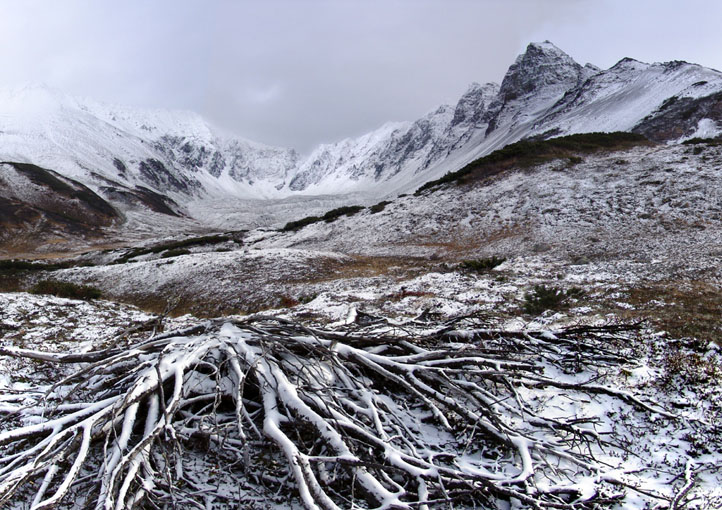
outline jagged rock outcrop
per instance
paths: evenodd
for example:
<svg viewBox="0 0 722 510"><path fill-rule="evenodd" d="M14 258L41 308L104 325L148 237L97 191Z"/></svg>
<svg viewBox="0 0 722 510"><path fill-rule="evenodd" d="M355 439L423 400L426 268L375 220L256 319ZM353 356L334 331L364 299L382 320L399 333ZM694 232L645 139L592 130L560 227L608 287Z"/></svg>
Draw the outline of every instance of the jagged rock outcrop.
<svg viewBox="0 0 722 510"><path fill-rule="evenodd" d="M564 93L568 89L577 85L583 75L583 68L568 55L546 40L544 43L535 43L529 44L525 52L518 57L515 63L511 65L502 82L499 92L500 100L505 103L531 94L548 96L554 94Z"/></svg>
<svg viewBox="0 0 722 510"><path fill-rule="evenodd" d="M713 137L719 133L719 126L722 126L722 91L701 97L671 96L656 110L646 117L638 124L632 130L656 141L664 141L684 137ZM692 86L703 86L705 82L701 81Z"/></svg>
<svg viewBox="0 0 722 510"><path fill-rule="evenodd" d="M568 90L578 85L588 72L565 53L546 40L544 43L530 43L525 52L519 56L506 73L494 103L490 106L486 118L488 122L487 135L500 127L512 128L534 117L551 106Z"/></svg>
<svg viewBox="0 0 722 510"><path fill-rule="evenodd" d="M646 64L627 57L606 71L591 64L582 66L550 42L531 43L509 69L501 84L472 84L454 107L442 107L413 123L404 124L392 130L382 129L359 139L323 146L323 150L312 154L302 165L291 182L291 190L299 192L365 189L405 191L505 145L523 138L541 138L582 132L623 130L643 133L654 140L667 141L699 133L713 134L722 131L717 94L722 92L722 73L693 64L682 63ZM658 110L672 97L679 97L677 106L666 111ZM374 140L374 150L365 150L368 139Z"/></svg>

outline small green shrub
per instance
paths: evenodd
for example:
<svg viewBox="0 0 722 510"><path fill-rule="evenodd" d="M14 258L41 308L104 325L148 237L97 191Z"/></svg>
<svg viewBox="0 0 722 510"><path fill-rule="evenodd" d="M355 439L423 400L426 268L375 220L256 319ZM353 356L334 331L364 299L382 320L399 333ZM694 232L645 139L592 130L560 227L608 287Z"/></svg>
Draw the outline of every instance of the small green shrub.
<svg viewBox="0 0 722 510"><path fill-rule="evenodd" d="M53 271L78 266L85 266L92 265L90 262L76 263L66 261L60 262L39 262L11 259L0 260L0 272L15 273L21 271Z"/></svg>
<svg viewBox="0 0 722 510"><path fill-rule="evenodd" d="M313 293L309 294L304 294L298 297L298 299L299 303L304 304L308 303L312 301L318 297L318 293Z"/></svg>
<svg viewBox="0 0 722 510"><path fill-rule="evenodd" d="M552 286L548 287L544 285L535 285L533 289L525 294L523 308L526 313L534 315L540 314L547 310L557 310L567 307L569 299L583 296L583 291L577 287L573 287L567 290L560 289Z"/></svg>
<svg viewBox="0 0 722 510"><path fill-rule="evenodd" d="M292 308L301 304L299 300L293 297L286 295L282 295L279 299L279 305L283 308Z"/></svg>
<svg viewBox="0 0 722 510"><path fill-rule="evenodd" d="M681 381L695 385L710 383L716 384L722 377L722 367L715 357L708 358L699 353L691 352L683 352L674 350L666 353L663 361L664 365L664 372L662 378L662 382L666 385L671 385L673 381L678 377Z"/></svg>
<svg viewBox="0 0 722 510"><path fill-rule="evenodd" d="M722 137L712 138L706 138L694 137L696 138L689 139L682 142L682 144L687 145L696 145L700 144L713 145L718 145L722 144Z"/></svg>
<svg viewBox="0 0 722 510"><path fill-rule="evenodd" d="M325 222L329 223L334 221L338 218L342 216L350 216L354 215L365 208L362 206L357 205L353 206L345 206L334 209L327 212L321 217Z"/></svg>
<svg viewBox="0 0 722 510"><path fill-rule="evenodd" d="M386 206L390 204L392 202L388 201L382 201L370 207L369 210L371 214L375 214L380 212L384 210Z"/></svg>
<svg viewBox="0 0 722 510"><path fill-rule="evenodd" d="M150 247L144 247L132 248L126 253L113 262L115 264L120 264L128 262L131 259L142 255L153 254L195 246L204 245L213 245L231 241L238 243L240 242L230 236L218 234L191 238L175 241L164 242Z"/></svg>
<svg viewBox="0 0 722 510"><path fill-rule="evenodd" d="M293 231L297 231L308 225L322 221L329 223L334 221L341 216L352 216L365 208L362 206L357 205L355 206L347 206L341 207L328 211L322 217L314 216L305 217L299 220L289 222L280 230L284 232Z"/></svg>
<svg viewBox="0 0 722 510"><path fill-rule="evenodd" d="M574 165L579 164L583 162L583 158L582 158L578 156L570 156L569 158L568 156L568 160L570 164L570 165Z"/></svg>
<svg viewBox="0 0 722 510"><path fill-rule="evenodd" d="M318 222L322 220L322 218L315 216L310 216L294 221L288 222L281 230L285 232L292 231L297 231L303 228L308 225Z"/></svg>
<svg viewBox="0 0 722 510"><path fill-rule="evenodd" d="M491 270L506 261L505 257L492 256L485 258L469 260L465 260L460 263L460 267L466 270L482 273Z"/></svg>
<svg viewBox="0 0 722 510"><path fill-rule="evenodd" d="M42 280L33 286L30 290L32 294L45 294L54 295L60 297L85 300L88 300L100 298L102 294L100 290L91 286L79 285L69 282L65 282L53 280Z"/></svg>
<svg viewBox="0 0 722 510"><path fill-rule="evenodd" d="M15 272L13 271L40 270L44 268L38 263L20 260L0 260L0 271L6 271Z"/></svg>
<svg viewBox="0 0 722 510"><path fill-rule="evenodd" d="M177 249L172 249L165 252L161 255L161 258L167 258L176 257L182 255L186 255L191 253L190 250L184 248L181 248Z"/></svg>

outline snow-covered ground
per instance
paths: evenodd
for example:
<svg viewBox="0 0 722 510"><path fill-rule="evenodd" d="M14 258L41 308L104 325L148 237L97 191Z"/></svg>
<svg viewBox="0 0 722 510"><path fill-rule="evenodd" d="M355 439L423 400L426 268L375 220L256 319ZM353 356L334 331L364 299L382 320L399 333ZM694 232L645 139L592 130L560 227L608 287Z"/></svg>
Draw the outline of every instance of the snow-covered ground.
<svg viewBox="0 0 722 510"><path fill-rule="evenodd" d="M318 222L292 234L284 234L264 242L262 246L287 246L310 247L341 251L345 253L421 256L453 254L505 255L548 253L564 257L583 256L589 259L637 258L641 261L655 259L696 262L690 251L716 253L722 249L719 224L722 210L722 146L673 146L638 147L631 150L588 156L575 165L563 158L540 166L506 172L470 187L451 186L426 195L398 198L377 214L365 211L330 224Z"/></svg>
<svg viewBox="0 0 722 510"><path fill-rule="evenodd" d="M51 275L36 273L24 285L49 277L97 286L108 296L162 309L167 301L181 301L180 310L206 315L256 310L308 300L325 292L375 292L375 301L406 286L423 286L414 279L430 273L470 280L454 270L460 260L496 256L509 259L500 269L504 283L485 277L482 284L490 287L476 299L486 305L503 302L517 308L525 290L538 283L581 286L610 293L645 285L677 281L702 282L719 288L722 246L722 147L701 145L647 146L606 154L590 155L574 166L564 159L525 169L509 171L472 186L450 186L431 193L397 198L378 213L367 209L329 223L319 221L292 233L260 228L241 235L239 244L193 247L188 254L165 258L159 253L132 258L121 264L109 264L121 258L125 251L90 254L82 259L98 265L60 270Z"/></svg>
<svg viewBox="0 0 722 510"><path fill-rule="evenodd" d="M719 420L722 416L720 404L720 349L711 345L699 355L710 367L717 366L718 373L707 380L694 380L682 373L670 373L667 348L675 339L648 329L615 332L605 340L605 361L598 365L579 359L573 371L562 359L563 342L538 359L531 354L524 359L543 370L538 374L569 387L535 387L532 379L516 388L515 395L526 414L545 420L570 420L597 438L580 449L592 459L594 467L587 476L556 458L557 467L569 470L558 486L577 492L582 500L602 489L605 496L621 497L611 507L630 509L668 505L676 498L688 508L713 508L722 501L722 482ZM339 330L366 323L367 334L416 337L436 331L450 320L479 310L477 300L492 300L515 289L511 284L492 291L489 282L464 275L429 273L406 283L396 296L386 296L384 305L372 299L379 290L375 285L344 293L325 292L306 304L274 312L291 319L314 317L311 323L325 323ZM69 353L137 345L157 331L204 324L190 315L158 322L155 317L128 306L103 301L87 302L23 294L1 294L0 349ZM207 505L237 503L242 508L289 508L299 503L294 494L285 490L277 465L281 458L266 450L247 464L248 473L253 476L234 488L245 468L220 469L212 461L215 455L194 449L192 438L186 437L181 478L192 484L177 487L179 498L202 494ZM5 356L0 357L0 413L27 414L26 426L40 426L44 419L35 411L22 411L24 405L37 406L41 395L64 374L83 365L66 365L64 371L41 361L26 362ZM455 323L453 345L464 351L480 326L501 332L530 332L528 342L541 342L539 348L561 331L561 325L609 326L614 317L593 315L577 307L530 322L506 319L500 328L494 315ZM421 424L428 451L453 455L456 468L468 473L487 473L489 469L499 469L497 476L517 476L512 459L499 457L490 464L483 460L494 453L477 444L455 445L454 436L436 431L427 420L419 421L408 409L407 424L413 430ZM197 336L177 331L177 349L189 356L205 342L250 342L249 334L228 324L215 333ZM510 413L502 419L530 436L523 445L552 440L544 428L535 429L534 421ZM538 452L529 458L540 472L537 488L542 492L553 489L548 484L560 474L550 465L548 472ZM612 388L608 393L575 389L568 385L591 383L594 388ZM10 508L25 508L24 491L19 493ZM418 308L417 299L426 299L426 305L444 304L430 309ZM174 359L173 340L165 350L167 359ZM392 321L367 312L395 314ZM265 482L258 478L259 466L269 474ZM180 438L192 432L180 426L176 432ZM385 397L387 409L396 409L391 397ZM61 508L73 508L70 500ZM360 303L368 305L362 315ZM198 382L189 387L200 391ZM416 311L427 312L411 318Z"/></svg>

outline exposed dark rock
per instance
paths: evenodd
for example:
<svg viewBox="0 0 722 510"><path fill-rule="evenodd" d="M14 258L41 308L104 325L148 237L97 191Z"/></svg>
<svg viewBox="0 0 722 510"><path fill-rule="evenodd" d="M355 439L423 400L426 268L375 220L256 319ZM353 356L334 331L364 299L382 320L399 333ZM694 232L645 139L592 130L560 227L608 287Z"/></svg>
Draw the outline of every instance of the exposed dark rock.
<svg viewBox="0 0 722 510"><path fill-rule="evenodd" d="M170 161L182 169L195 173L205 169L215 177L219 177L226 163L223 154L215 147L208 147L185 137L165 135L160 138L154 145L156 149L164 155Z"/></svg>
<svg viewBox="0 0 722 510"><path fill-rule="evenodd" d="M118 217L117 213L114 208L86 186L78 182L60 175L52 171L27 163L6 163L13 166L18 172L23 174L32 182L47 189L51 195L65 199L75 200L85 208L95 213L94 216L111 218ZM66 214L72 214L72 208L66 208Z"/></svg>
<svg viewBox="0 0 722 510"><path fill-rule="evenodd" d="M487 84L483 86L477 83L473 83L460 99L454 109L454 114L450 125L450 129L463 124L468 125L476 125L482 122L483 116L488 106L498 92L498 86L494 84Z"/></svg>
<svg viewBox="0 0 722 510"><path fill-rule="evenodd" d="M666 101L654 112L648 116L633 128L633 132L640 133L652 140L661 142L678 139L684 136L691 136L696 130L701 119L710 119L722 126L722 91L702 98L678 98L674 96Z"/></svg>
<svg viewBox="0 0 722 510"><path fill-rule="evenodd" d="M113 163L115 167L118 171L120 176L125 177L127 173L127 167L123 161L118 158L114 158Z"/></svg>
<svg viewBox="0 0 722 510"><path fill-rule="evenodd" d="M567 89L576 85L583 74L582 67L568 55L547 41L543 43L533 43L528 45L526 51L518 57L514 64L510 67L503 80L500 89L501 98L505 103L521 96L530 94L544 87L557 86Z"/></svg>
<svg viewBox="0 0 722 510"><path fill-rule="evenodd" d="M179 217L184 216L178 212L179 207L177 203L168 197L155 192L145 187L140 186L133 189L122 187L107 186L101 189L104 195L111 201L122 203L128 206L136 206L141 205L146 207L153 211L172 216Z"/></svg>
<svg viewBox="0 0 722 510"><path fill-rule="evenodd" d="M190 181L178 172L169 171L162 162L153 158L142 161L139 165L139 169L141 177L144 181L158 190L169 191L177 191L189 194L201 184L196 181Z"/></svg>

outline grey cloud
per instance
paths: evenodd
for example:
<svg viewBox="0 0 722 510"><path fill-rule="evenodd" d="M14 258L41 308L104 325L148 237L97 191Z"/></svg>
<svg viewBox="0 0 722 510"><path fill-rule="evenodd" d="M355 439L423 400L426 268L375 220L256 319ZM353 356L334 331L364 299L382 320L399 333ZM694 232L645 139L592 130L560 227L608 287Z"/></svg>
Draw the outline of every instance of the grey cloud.
<svg viewBox="0 0 722 510"><path fill-rule="evenodd" d="M507 67L530 40L550 39L582 63L589 61L606 67L625 55L648 60L683 58L719 68L722 34L712 26L722 12L710 2L694 4L695 15L671 1L511 0L502 1L426 0L310 0L247 2L224 0L89 1L72 0L61 2L48 1L0 2L0 83L8 85L42 81L73 94L87 95L107 101L137 105L196 110L219 126L256 141L308 150L315 144L364 133L389 120L414 119L442 103L455 101L471 82L500 81Z"/></svg>

